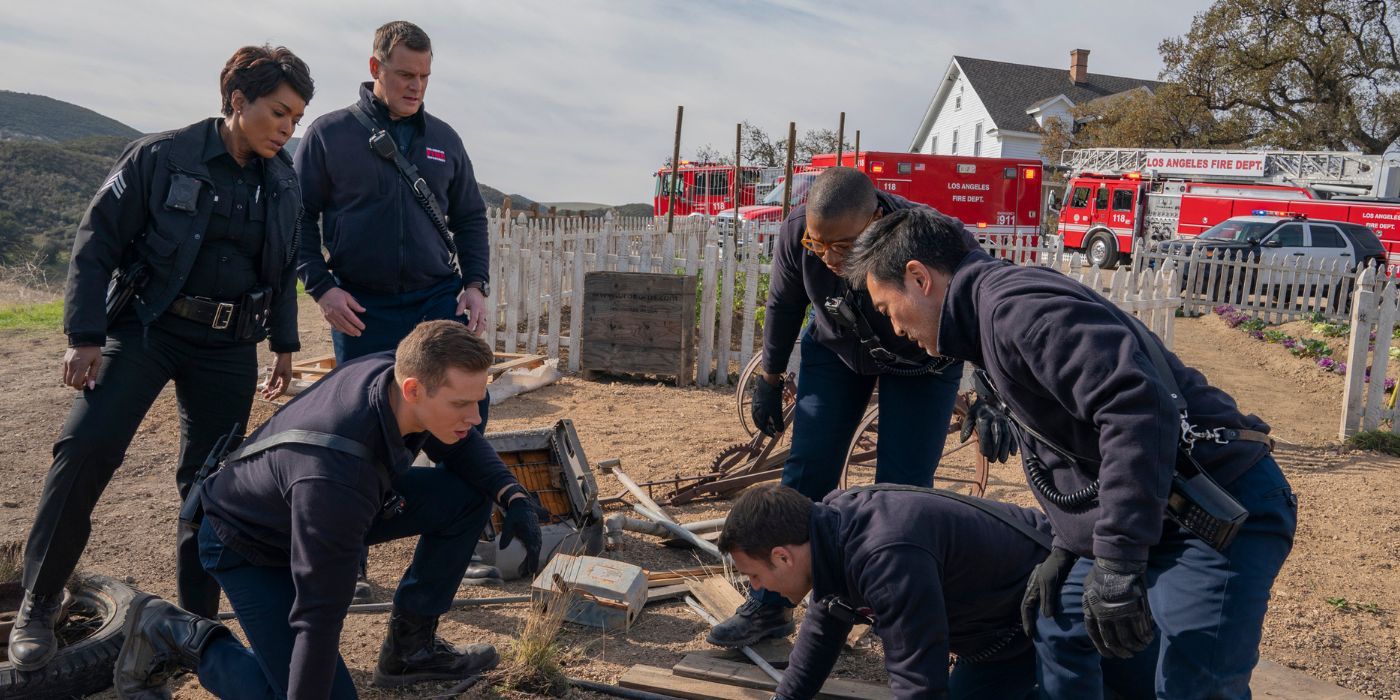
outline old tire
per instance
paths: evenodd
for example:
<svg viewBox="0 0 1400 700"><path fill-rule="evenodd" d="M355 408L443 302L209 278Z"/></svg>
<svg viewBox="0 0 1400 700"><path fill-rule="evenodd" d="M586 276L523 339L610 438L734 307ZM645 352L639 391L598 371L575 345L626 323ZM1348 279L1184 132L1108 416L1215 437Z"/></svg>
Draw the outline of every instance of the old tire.
<svg viewBox="0 0 1400 700"><path fill-rule="evenodd" d="M1086 257L1090 265L1103 269L1111 269L1117 266L1119 254L1117 249L1116 240L1106 232L1101 231L1091 236L1085 247Z"/></svg>
<svg viewBox="0 0 1400 700"><path fill-rule="evenodd" d="M79 580L73 590L75 599L69 618L71 627L75 615L80 612L90 615L87 624L94 627L88 635L59 649L48 665L39 671L25 672L15 669L6 656L0 653L0 696L9 700L81 697L112 687L114 663L122 645L122 629L128 608L136 595L133 589L113 579L103 576L90 576Z"/></svg>

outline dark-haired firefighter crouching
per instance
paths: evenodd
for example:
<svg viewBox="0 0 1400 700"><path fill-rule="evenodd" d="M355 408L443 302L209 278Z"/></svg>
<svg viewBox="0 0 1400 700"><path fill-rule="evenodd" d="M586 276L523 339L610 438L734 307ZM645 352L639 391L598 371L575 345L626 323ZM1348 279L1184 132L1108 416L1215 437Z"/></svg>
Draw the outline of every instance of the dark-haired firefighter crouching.
<svg viewBox="0 0 1400 700"><path fill-rule="evenodd" d="M456 321L429 321L418 326L391 352L374 354L346 363L287 404L229 455L198 491L205 515L197 529L201 562L223 587L251 647L245 648L224 626L148 595L133 603L124 627L125 641L116 663L115 682L123 698L155 697L172 671L195 670L202 685L221 698L355 698L357 692L338 650L342 628L354 591L354 573L364 546L416 536L414 555L395 593L387 630L373 678L376 686L394 687L422 681L466 678L496 665L497 651L487 643L459 648L436 637L439 616L447 611L494 504L504 509L501 547L520 537L531 574L537 570L541 539L536 506L480 432L475 430L493 356L486 343ZM437 466L410 466L422 450ZM197 509L188 501L181 519L197 519Z"/></svg>
<svg viewBox="0 0 1400 700"><path fill-rule="evenodd" d="M952 698L960 700L1020 700L1036 696L1036 654L1022 628L1019 611L1026 579L1051 548L1050 524L1039 511L935 489L878 484L832 493L818 504L786 486L766 485L749 490L735 502L718 543L753 584L797 602L810 592L811 601L776 697L786 700L816 698L854 623L871 624L882 642L891 690L895 698ZM1135 672L1127 661L1105 666L1114 690L1127 698L1152 694L1150 673ZM950 672L950 653L958 657Z"/></svg>
<svg viewBox="0 0 1400 700"><path fill-rule="evenodd" d="M1271 453L1268 426L1256 416L1241 414L1233 399L1173 355L1142 324L1093 291L1051 269L1010 265L965 246L959 222L929 211L907 211L882 218L862 234L845 265L848 280L867 286L874 302L898 330L934 354L970 361L985 370L984 382L1019 427L1025 470L1054 531L1054 551L1029 580L1024 608L1035 633L1043 692L1055 698L1102 698L1101 657L1128 657L1160 638L1155 674L1156 696L1163 698L1247 698L1272 583L1292 547L1298 502Z"/></svg>
<svg viewBox="0 0 1400 700"><path fill-rule="evenodd" d="M237 50L220 75L222 116L136 140L125 149L86 211L73 244L64 307L64 329L70 346L63 359L63 383L79 391L52 452L54 456L24 553L24 601L9 640L8 657L17 668L30 672L48 665L58 647L54 631L63 589L89 539L93 509L121 463L144 415L167 384L173 381L180 419L180 454L174 477L182 497L189 489L199 467L221 434L248 420L258 378L258 343L267 337L277 360L264 397L279 396L291 378L291 354L299 349L294 276L301 195L290 159L283 150L314 91L307 65L285 48L250 46ZM209 616L217 612L219 588L200 566L195 538L183 533L177 543L177 585L182 606Z"/></svg>

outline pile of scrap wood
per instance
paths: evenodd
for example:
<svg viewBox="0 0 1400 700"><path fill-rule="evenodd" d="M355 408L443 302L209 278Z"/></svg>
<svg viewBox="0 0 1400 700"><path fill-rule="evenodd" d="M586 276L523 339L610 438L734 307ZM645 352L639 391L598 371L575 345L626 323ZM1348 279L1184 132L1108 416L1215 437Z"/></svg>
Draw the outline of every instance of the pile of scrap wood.
<svg viewBox="0 0 1400 700"><path fill-rule="evenodd" d="M777 681L740 651L711 647L690 652L670 669L646 665L633 665L620 679L619 686L672 697L700 700L769 700L777 686ZM722 576L708 576L702 579L686 578L686 585L694 599L714 619L727 619L742 602L744 597ZM839 679L828 679L817 698L852 700L888 699L892 696L888 688L881 684ZM785 669L792 646L786 639L768 639L750 648L754 655L773 667Z"/></svg>

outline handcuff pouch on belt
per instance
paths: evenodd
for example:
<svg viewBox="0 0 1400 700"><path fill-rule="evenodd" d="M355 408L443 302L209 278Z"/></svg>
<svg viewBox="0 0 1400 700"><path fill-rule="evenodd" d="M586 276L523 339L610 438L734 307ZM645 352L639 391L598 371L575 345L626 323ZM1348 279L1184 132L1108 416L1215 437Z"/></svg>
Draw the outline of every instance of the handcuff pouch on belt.
<svg viewBox="0 0 1400 700"><path fill-rule="evenodd" d="M858 301L847 285L841 283L840 294L826 298L822 306L829 317L841 328L855 333L861 346L871 358L881 373L899 376L914 376L940 373L956 361L950 358L929 356L928 361L921 363L901 357L883 346L861 310Z"/></svg>
<svg viewBox="0 0 1400 700"><path fill-rule="evenodd" d="M1165 514L1183 529L1220 551L1228 547L1238 533L1249 513L1239 501L1211 477L1191 453L1196 442L1205 439L1220 443L1239 438L1240 431L1223 428L1204 430L1190 423L1185 399L1160 349L1138 326L1136 319L1129 319L1125 323L1137 338L1152 362L1160 380L1167 390L1179 414L1181 427ZM1063 494L1056 489L1044 464L1030 449L1023 456L1031 483L1042 496L1069 512L1085 510L1096 502L1099 488L1097 468L1100 461L1077 455L1030 428L1015 414L997 392L985 370L979 369L974 374L974 383L979 394L993 401L1018 429L1056 453L1070 465L1080 467L1086 471L1091 467L1096 478L1091 485L1072 494Z"/></svg>
<svg viewBox="0 0 1400 700"><path fill-rule="evenodd" d="M260 286L244 294L240 301L235 328L235 339L242 341L260 341L266 337L271 312L272 294L271 288L266 286Z"/></svg>

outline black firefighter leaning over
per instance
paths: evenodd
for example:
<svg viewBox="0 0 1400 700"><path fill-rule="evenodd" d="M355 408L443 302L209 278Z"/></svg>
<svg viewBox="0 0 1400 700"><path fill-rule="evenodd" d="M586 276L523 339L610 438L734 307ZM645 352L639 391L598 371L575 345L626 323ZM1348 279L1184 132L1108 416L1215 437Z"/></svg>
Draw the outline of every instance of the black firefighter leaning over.
<svg viewBox="0 0 1400 700"><path fill-rule="evenodd" d="M298 181L284 149L314 92L308 66L286 48L249 46L237 50L220 73L222 116L136 140L126 148L85 212L72 249L65 300L64 327L70 346L62 360L63 383L80 391L54 447L54 458L25 550L23 581L26 594L8 644L9 660L22 670L40 669L52 658L56 645L52 628L64 586L88 541L93 507L121 462L145 413L168 382L174 380L180 416L181 446L176 476L181 499L218 437L248 419L258 378L257 344L267 336L277 359L263 396L281 395L290 379L291 354L299 349L296 319L295 259L301 203ZM176 551L180 605L207 617L217 614L219 589L199 564L196 538L182 532Z"/></svg>

